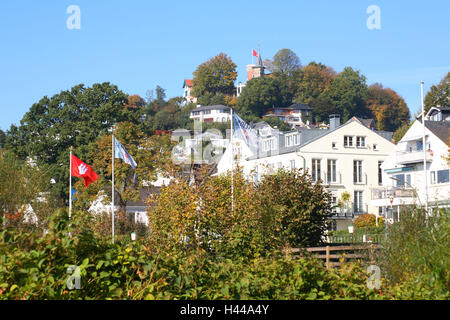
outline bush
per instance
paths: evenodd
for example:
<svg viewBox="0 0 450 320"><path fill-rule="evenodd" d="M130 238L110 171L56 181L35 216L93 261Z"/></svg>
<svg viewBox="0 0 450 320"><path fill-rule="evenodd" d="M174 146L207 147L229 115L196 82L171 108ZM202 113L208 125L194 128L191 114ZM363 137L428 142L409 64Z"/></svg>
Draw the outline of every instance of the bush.
<svg viewBox="0 0 450 320"><path fill-rule="evenodd" d="M108 239L97 237L82 225L82 219L72 221L70 226L65 214L53 217L50 231L45 235L34 233L17 233L14 229L0 230L0 299L7 299L349 299L376 299L381 297L377 291L367 289L366 285L367 275L359 265L350 265L342 269L328 270L317 260L307 258L296 260L277 254L262 256L256 255L251 258L240 257L233 259L215 259L201 249L193 251L159 252L153 250L147 241L141 240L132 244L121 242L112 245ZM67 286L67 281L71 275L67 271L70 265L76 265L81 279L81 290L70 290Z"/></svg>
<svg viewBox="0 0 450 320"><path fill-rule="evenodd" d="M377 260L377 262L389 284L393 288L391 294L401 299L448 299L450 290L450 261L448 257L448 249L450 245L450 218L448 209L439 209L432 217L426 218L424 210L420 208L404 209L400 214L400 220L389 227L387 237L387 241Z"/></svg>

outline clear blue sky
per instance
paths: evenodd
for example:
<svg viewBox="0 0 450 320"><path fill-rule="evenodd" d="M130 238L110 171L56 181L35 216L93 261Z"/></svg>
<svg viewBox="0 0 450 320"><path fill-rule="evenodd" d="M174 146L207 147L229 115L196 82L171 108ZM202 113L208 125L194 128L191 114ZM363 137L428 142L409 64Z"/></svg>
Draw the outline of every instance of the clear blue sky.
<svg viewBox="0 0 450 320"><path fill-rule="evenodd" d="M378 82L397 91L406 101L413 114L420 108L420 81L424 80L426 91L433 84L437 84L450 69L450 0L411 1L395 0L330 0L228 1L114 0L42 0L38 1L2 0L0 4L0 83L1 103L0 129L7 130L12 123L18 124L31 105L46 95L51 96L80 83L88 84L109 81L127 93L145 96L147 90L159 85L166 89L168 97L181 95L183 79L192 77L192 73L199 64L221 52L228 54L238 66L238 81L245 81L245 68L252 60L251 51L260 45L262 58L271 58L279 49L290 48L299 56L303 65L316 61L329 65L339 72L348 65L359 70L367 77L368 84ZM74 4L81 8L81 30L70 30L66 28L67 7ZM369 15L365 11L370 4L381 8L381 30L370 30L365 26Z"/></svg>

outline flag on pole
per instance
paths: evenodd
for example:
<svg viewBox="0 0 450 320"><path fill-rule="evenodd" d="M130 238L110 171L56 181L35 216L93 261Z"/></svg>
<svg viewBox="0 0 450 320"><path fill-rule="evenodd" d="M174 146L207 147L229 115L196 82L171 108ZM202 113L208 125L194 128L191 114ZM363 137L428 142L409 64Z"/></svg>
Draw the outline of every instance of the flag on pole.
<svg viewBox="0 0 450 320"><path fill-rule="evenodd" d="M137 165L133 158L115 137L114 138L115 151L114 153L116 158L122 159L124 162L132 166L134 170L137 166Z"/></svg>
<svg viewBox="0 0 450 320"><path fill-rule="evenodd" d="M258 145L258 141L259 137L256 131L252 128L242 119L235 113L233 115L234 125L233 136L244 141L251 151L254 153L257 151Z"/></svg>
<svg viewBox="0 0 450 320"><path fill-rule="evenodd" d="M253 49L252 50L252 56L258 57L259 56L257 52Z"/></svg>
<svg viewBox="0 0 450 320"><path fill-rule="evenodd" d="M98 176L92 169L91 167L73 155L71 155L71 176L77 177L81 177L85 180L85 185L87 188L89 184L97 180Z"/></svg>

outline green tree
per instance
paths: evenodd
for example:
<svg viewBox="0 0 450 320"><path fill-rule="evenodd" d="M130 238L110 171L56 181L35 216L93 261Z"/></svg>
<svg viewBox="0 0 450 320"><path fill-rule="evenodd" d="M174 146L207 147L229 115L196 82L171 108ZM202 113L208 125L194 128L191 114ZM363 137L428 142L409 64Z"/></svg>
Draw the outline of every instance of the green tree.
<svg viewBox="0 0 450 320"><path fill-rule="evenodd" d="M291 131L291 126L275 117L268 117L263 120L273 128L278 128L278 130L283 132L287 131Z"/></svg>
<svg viewBox="0 0 450 320"><path fill-rule="evenodd" d="M412 125L415 122L413 121L409 122L411 123L406 123L404 124L395 131L393 135L393 139L395 143L398 143L403 137Z"/></svg>
<svg viewBox="0 0 450 320"><path fill-rule="evenodd" d="M296 169L291 171L280 169L275 174L265 176L262 182L257 188L258 202L258 206L262 216L264 227L264 233L269 240L275 245L279 247L301 247L316 246L322 243L322 237L328 228L328 221L331 216L331 196L321 184L317 184L313 182L311 176L307 173Z"/></svg>
<svg viewBox="0 0 450 320"><path fill-rule="evenodd" d="M6 135L4 131L0 129L0 148L3 148L5 144L6 140Z"/></svg>
<svg viewBox="0 0 450 320"><path fill-rule="evenodd" d="M446 76L442 79L438 85L433 85L428 92L425 97L424 106L426 113L431 107L435 106L446 107L450 107L450 72L448 72Z"/></svg>
<svg viewBox="0 0 450 320"><path fill-rule="evenodd" d="M376 83L369 87L368 93L367 106L372 112L373 117L376 119L378 130L391 131L395 131L403 125L409 123L410 113L405 101L394 90L387 88L383 88L382 84Z"/></svg>
<svg viewBox="0 0 450 320"><path fill-rule="evenodd" d="M265 60L266 65L271 72L284 74L290 76L301 68L301 64L300 60L296 54L292 50L288 49L281 49L274 55L273 60Z"/></svg>
<svg viewBox="0 0 450 320"><path fill-rule="evenodd" d="M50 185L50 179L45 171L40 170L37 167L17 158L15 154L0 149L0 218L6 217L6 222L16 225L20 225L23 221L26 208L29 204L33 208L39 201L38 197L43 197L41 193L47 190Z"/></svg>
<svg viewBox="0 0 450 320"><path fill-rule="evenodd" d="M367 117L371 115L370 111L367 107L365 102L366 102L368 95L368 88L366 82L366 77L359 72L354 70L350 67L346 67L343 71L336 76L327 90L323 93L323 97L330 100L335 106L337 110L344 122L350 119L352 116Z"/></svg>
<svg viewBox="0 0 450 320"><path fill-rule="evenodd" d="M244 88L237 102L237 109L240 114L247 115L255 115L259 117L263 116L267 111L268 109L276 107L288 107L292 102L293 96L289 89L289 84L284 81L280 77L276 77L266 76L268 77L263 77L251 79Z"/></svg>
<svg viewBox="0 0 450 320"><path fill-rule="evenodd" d="M75 154L89 165L90 159L88 151L88 145L101 135L107 133L114 124L124 121L129 121L140 126L141 108L129 107L128 102L128 96L111 83L102 83L87 87L81 84L55 95L51 98L45 97L33 105L21 121L20 127L12 126L9 131L6 145L22 159L30 158L34 160L42 170L47 170L56 182L51 189L62 198L68 199L69 163L69 147L73 146Z"/></svg>
<svg viewBox="0 0 450 320"><path fill-rule="evenodd" d="M192 95L199 98L206 94L210 94L214 95L220 93L227 95L230 95L234 93L234 83L237 76L236 67L237 67L230 57L223 53L221 53L198 66L196 70L194 71Z"/></svg>

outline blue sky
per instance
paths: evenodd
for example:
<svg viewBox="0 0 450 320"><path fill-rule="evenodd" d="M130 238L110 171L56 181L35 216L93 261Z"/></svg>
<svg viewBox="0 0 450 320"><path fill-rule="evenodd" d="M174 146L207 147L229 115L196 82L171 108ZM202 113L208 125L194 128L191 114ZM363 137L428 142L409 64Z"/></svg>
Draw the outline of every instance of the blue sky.
<svg viewBox="0 0 450 320"><path fill-rule="evenodd" d="M425 90L440 81L450 69L450 0L411 1L353 0L331 1L320 0L270 1L218 1L130 0L126 1L108 0L42 0L38 1L2 0L0 4L0 83L1 103L0 129L7 130L12 123L18 124L31 105L46 95L51 96L80 83L87 85L108 81L116 85L126 93L146 96L146 91L159 85L166 89L168 97L182 95L183 78L192 78L192 73L199 64L221 52L228 54L238 66L238 81L245 81L245 68L252 60L251 51L260 45L262 58L271 58L279 49L290 48L299 56L303 65L316 61L329 65L339 72L347 65L359 70L367 77L368 84L378 82L397 91L406 101L413 114L420 108L420 81L425 81ZM70 15L65 12L69 5L78 5L81 11L81 30L69 30L65 24ZM369 5L377 5L381 11L381 30L369 30L365 24L370 15L365 12Z"/></svg>

